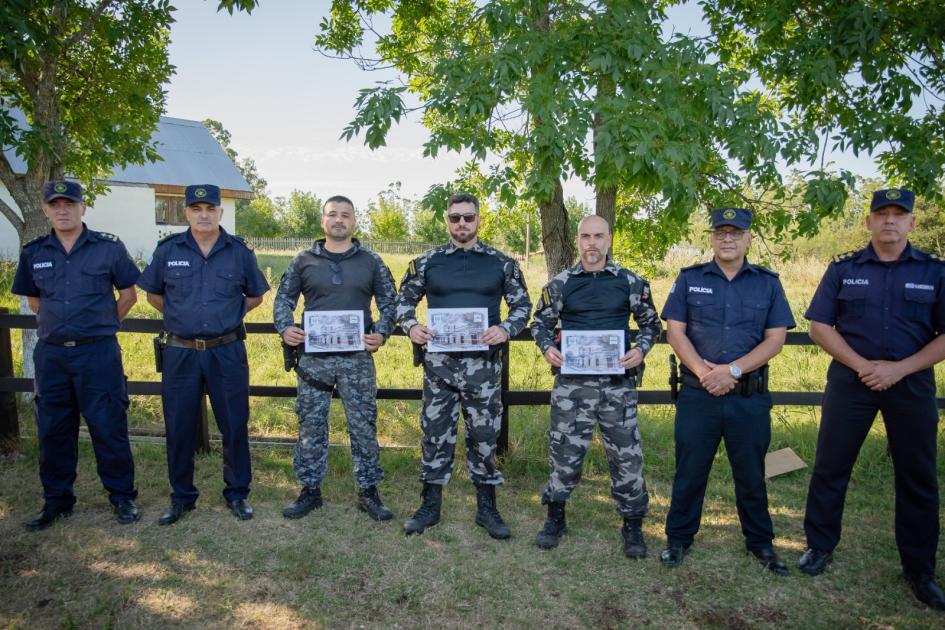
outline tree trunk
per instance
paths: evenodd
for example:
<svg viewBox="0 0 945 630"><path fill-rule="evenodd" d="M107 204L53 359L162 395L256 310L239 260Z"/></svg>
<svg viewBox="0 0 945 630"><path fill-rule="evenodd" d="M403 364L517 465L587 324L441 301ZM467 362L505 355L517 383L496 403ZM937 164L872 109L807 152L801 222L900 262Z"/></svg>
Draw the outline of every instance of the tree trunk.
<svg viewBox="0 0 945 630"><path fill-rule="evenodd" d="M552 199L539 201L542 235L542 240L546 261L546 267L549 280L561 271L567 268L573 263L575 255L573 239L569 231L568 215L564 203L563 189L559 179L556 183Z"/></svg>
<svg viewBox="0 0 945 630"><path fill-rule="evenodd" d="M613 231L615 223L615 211L617 192L616 186L605 187L598 185L596 188L596 214L600 216L606 220L612 231Z"/></svg>

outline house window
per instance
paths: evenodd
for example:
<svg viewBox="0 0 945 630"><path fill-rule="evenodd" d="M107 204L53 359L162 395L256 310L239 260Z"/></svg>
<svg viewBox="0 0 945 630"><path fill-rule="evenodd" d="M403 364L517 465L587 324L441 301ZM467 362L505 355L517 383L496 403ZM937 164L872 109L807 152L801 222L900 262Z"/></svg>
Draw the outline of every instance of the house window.
<svg viewBox="0 0 945 630"><path fill-rule="evenodd" d="M155 195L155 220L157 225L179 225L181 226L188 225L184 214L184 198L179 196L161 195Z"/></svg>

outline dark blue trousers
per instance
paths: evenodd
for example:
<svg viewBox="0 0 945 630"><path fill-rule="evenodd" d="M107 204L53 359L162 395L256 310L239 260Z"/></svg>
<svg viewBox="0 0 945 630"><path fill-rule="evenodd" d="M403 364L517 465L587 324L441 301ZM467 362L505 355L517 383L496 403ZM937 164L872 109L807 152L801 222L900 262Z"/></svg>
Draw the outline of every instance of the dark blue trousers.
<svg viewBox="0 0 945 630"><path fill-rule="evenodd" d="M814 467L810 484L804 523L808 546L830 552L839 544L845 497L853 466L878 411L882 412L894 469L895 483L895 533L903 571L916 576L933 575L939 536L939 497L936 466L936 438L938 418L935 396L934 374L931 368L908 376L885 392L874 392L862 383L854 371L834 360L828 370Z"/></svg>
<svg viewBox="0 0 945 630"><path fill-rule="evenodd" d="M672 489L671 506L667 517L666 534L669 545L690 546L699 529L707 481L720 442L723 438L734 478L737 510L748 549L772 548L773 529L769 513L764 472L764 460L770 441L770 410L772 406L770 394L755 394L749 397L743 396L737 391L718 398L698 388L682 387L676 404L675 429L675 446L676 468Z"/></svg>
<svg viewBox="0 0 945 630"><path fill-rule="evenodd" d="M113 504L125 499L133 499L138 495L134 485L134 466L128 438L127 409L129 402L119 346L116 337L112 336L90 344L74 347L61 347L39 341L34 349L35 376L35 402L40 453L40 474L46 505L71 507L76 501L73 487L77 474L78 450L78 432L81 415L86 420L96 458L98 474Z"/></svg>
<svg viewBox="0 0 945 630"><path fill-rule="evenodd" d="M203 351L167 346L163 348L162 400L166 431L169 480L172 488L171 498L174 503L193 504L199 495L193 482L195 445L201 417L201 396L206 386L217 425L222 435L225 485L223 495L227 501L247 498L252 477L247 425L249 416L249 375L245 345L241 340Z"/></svg>

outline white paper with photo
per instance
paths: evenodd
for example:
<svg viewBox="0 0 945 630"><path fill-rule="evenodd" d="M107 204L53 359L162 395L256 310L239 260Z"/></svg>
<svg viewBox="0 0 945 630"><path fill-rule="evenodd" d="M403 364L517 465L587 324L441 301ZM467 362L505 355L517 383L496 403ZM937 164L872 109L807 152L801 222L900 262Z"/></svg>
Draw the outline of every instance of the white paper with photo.
<svg viewBox="0 0 945 630"><path fill-rule="evenodd" d="M313 353L326 352L351 352L364 350L364 327L363 312L359 310L346 310L342 311L304 311L303 318L305 337L305 352Z"/></svg>
<svg viewBox="0 0 945 630"><path fill-rule="evenodd" d="M624 330L569 331L561 330L561 352L564 359L560 374L571 375L624 375L626 370L618 364L624 353Z"/></svg>
<svg viewBox="0 0 945 630"><path fill-rule="evenodd" d="M450 352L481 351L488 350L489 346L481 342L481 336L488 327L488 308L434 308L428 310L428 322L427 327L434 331L434 338L427 343L427 352Z"/></svg>

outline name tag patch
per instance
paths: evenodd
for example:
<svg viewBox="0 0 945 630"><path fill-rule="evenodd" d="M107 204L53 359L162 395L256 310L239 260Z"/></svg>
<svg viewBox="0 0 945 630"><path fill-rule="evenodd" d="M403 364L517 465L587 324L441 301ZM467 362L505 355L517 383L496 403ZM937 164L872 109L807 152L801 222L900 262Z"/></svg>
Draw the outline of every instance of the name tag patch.
<svg viewBox="0 0 945 630"><path fill-rule="evenodd" d="M690 286L688 288L689 292L699 293L704 294L713 294L713 289L708 287Z"/></svg>
<svg viewBox="0 0 945 630"><path fill-rule="evenodd" d="M190 267L190 260L170 260L167 264L168 267Z"/></svg>
<svg viewBox="0 0 945 630"><path fill-rule="evenodd" d="M935 289L933 285L925 284L920 284L908 282L904 285L906 289L918 289L923 290L934 291Z"/></svg>
<svg viewBox="0 0 945 630"><path fill-rule="evenodd" d="M33 263L32 267L34 270L37 269L53 268L53 261L44 261L42 262Z"/></svg>
<svg viewBox="0 0 945 630"><path fill-rule="evenodd" d="M869 280L864 278L845 278L841 281L843 285L869 285Z"/></svg>

